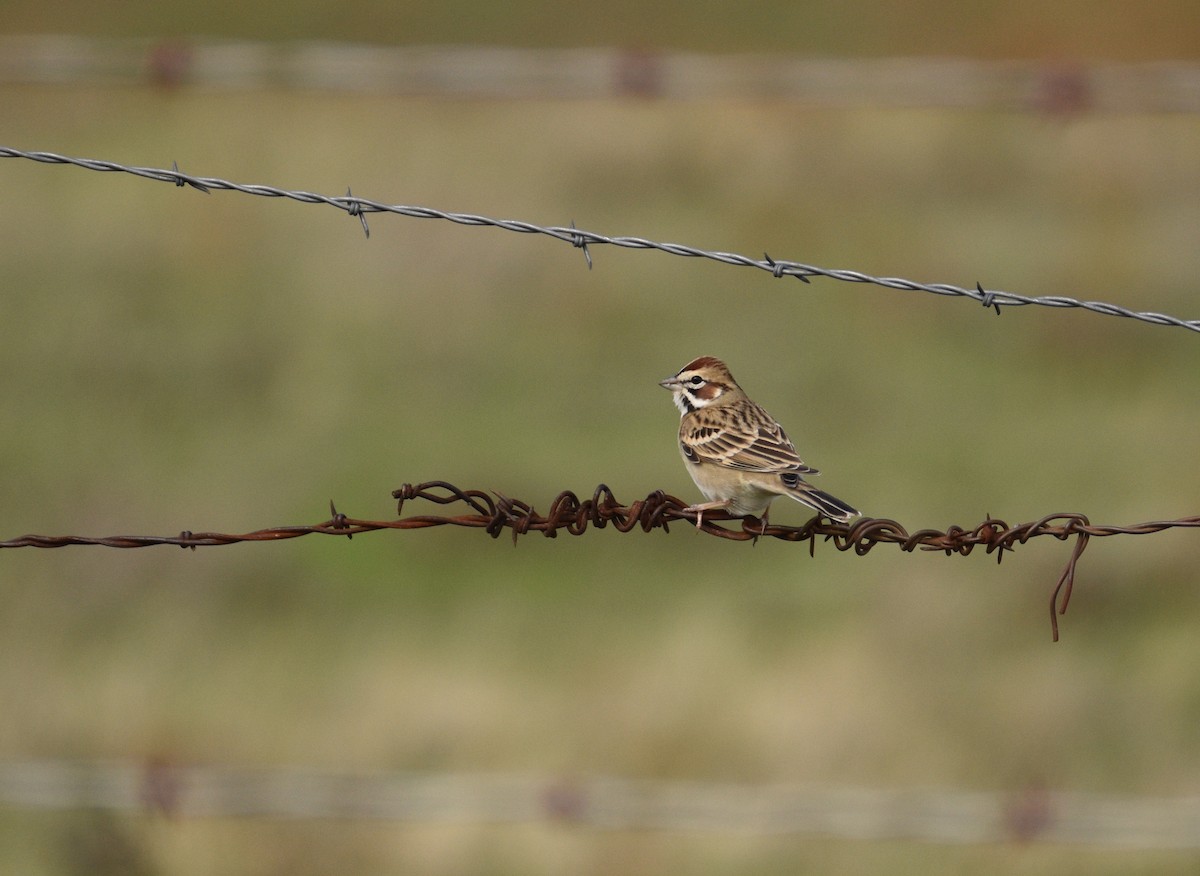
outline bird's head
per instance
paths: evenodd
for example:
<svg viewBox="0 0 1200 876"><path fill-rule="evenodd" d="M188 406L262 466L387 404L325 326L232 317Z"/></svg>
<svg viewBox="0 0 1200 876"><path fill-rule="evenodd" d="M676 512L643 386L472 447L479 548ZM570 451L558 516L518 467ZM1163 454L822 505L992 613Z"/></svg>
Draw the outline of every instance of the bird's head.
<svg viewBox="0 0 1200 876"><path fill-rule="evenodd" d="M705 356L691 361L673 376L660 381L660 385L672 392L674 402L683 415L701 408L716 404L724 404L734 399L741 391L725 363L715 357Z"/></svg>

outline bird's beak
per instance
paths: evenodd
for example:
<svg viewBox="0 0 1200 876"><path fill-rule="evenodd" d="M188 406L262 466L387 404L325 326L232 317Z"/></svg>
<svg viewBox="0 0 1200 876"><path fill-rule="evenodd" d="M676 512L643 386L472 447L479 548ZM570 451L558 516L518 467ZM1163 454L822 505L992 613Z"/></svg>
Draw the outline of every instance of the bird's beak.
<svg viewBox="0 0 1200 876"><path fill-rule="evenodd" d="M672 391L682 383L675 375L659 382L659 385L667 389Z"/></svg>

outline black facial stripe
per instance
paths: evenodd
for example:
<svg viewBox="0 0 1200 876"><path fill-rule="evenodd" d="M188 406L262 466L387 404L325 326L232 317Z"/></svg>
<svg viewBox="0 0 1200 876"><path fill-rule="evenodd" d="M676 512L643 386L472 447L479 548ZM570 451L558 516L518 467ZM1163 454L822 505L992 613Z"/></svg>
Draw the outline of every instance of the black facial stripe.
<svg viewBox="0 0 1200 876"><path fill-rule="evenodd" d="M684 390L680 397L688 413L693 412L697 409L693 402L689 393Z"/></svg>

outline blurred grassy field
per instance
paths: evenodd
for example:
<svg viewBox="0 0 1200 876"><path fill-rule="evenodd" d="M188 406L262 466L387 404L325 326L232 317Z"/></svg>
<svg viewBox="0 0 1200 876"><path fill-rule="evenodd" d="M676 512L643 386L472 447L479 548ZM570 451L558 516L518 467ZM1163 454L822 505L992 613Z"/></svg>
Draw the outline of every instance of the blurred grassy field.
<svg viewBox="0 0 1200 876"><path fill-rule="evenodd" d="M1200 340L1192 333L1082 313L1027 307L997 316L972 303L819 280L810 286L706 262L594 247L590 273L578 251L543 239L389 216L371 217L372 237L334 210L8 160L0 163L4 318L0 322L0 386L9 427L0 434L0 533L171 534L183 529L233 531L325 519L329 498L354 517L389 517L399 483L439 478L535 501L606 482L626 501L658 488L694 496L673 444L677 416L656 381L698 354L722 355L752 394L780 418L832 493L914 529L1076 511L1112 524L1195 514ZM877 550L865 558L774 543L729 543L679 531L494 542L475 532L428 531L204 549L6 551L0 558L0 757L123 758L362 769L523 771L745 781L1194 794L1200 779L1200 653L1195 536L1185 533L1094 541L1084 556L1062 643L1050 645L1046 603L1070 546L1032 542L1004 561ZM558 224L924 280L1090 298L1196 318L1200 119L800 110L792 106L626 102L501 104L300 94L2 89L5 144L289 187ZM597 834L558 827L420 826L156 821L0 811L0 854L29 873L69 872L94 835L125 837L135 861L173 873L464 872L490 873L831 872L1192 872L1192 858L1047 847L953 848L798 839ZM799 523L802 509L778 505L773 520Z"/></svg>
<svg viewBox="0 0 1200 876"><path fill-rule="evenodd" d="M762 51L860 57L931 55L982 58L1101 58L1123 60L1200 57L1200 7L1189 0L1162 0L1140 6L1114 0L1064 0L1051 4L1020 0L1004 3L920 0L898 5L871 1L726 4L717 2L648 4L622 0L591 9L551 0L528 0L503 6L470 0L395 5L381 0L355 0L335 7L313 0L290 3L245 4L226 0L190 4L134 0L116 6L71 2L48 4L34 0L7 0L0 32L141 36L186 34L272 40L311 39L410 44L481 43L524 46L645 46L720 52Z"/></svg>

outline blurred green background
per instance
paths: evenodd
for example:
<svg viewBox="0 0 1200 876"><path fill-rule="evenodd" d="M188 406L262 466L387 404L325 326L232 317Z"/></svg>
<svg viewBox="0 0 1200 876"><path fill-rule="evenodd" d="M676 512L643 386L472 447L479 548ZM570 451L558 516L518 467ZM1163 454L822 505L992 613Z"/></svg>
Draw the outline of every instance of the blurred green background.
<svg viewBox="0 0 1200 876"><path fill-rule="evenodd" d="M1196 514L1200 336L1183 330L1042 307L991 312L969 302L819 280L808 286L714 263L596 246L590 273L578 251L539 237L378 215L366 241L357 222L328 209L11 160L0 162L0 258L1 536L245 530L325 519L329 498L354 517L388 518L399 484L438 478L546 504L557 491L609 484L626 502L655 489L695 497L674 445L677 414L656 382L696 355L716 354L785 426L831 493L913 529L1077 511L1116 524ZM3 551L0 566L0 758L114 759L354 770L477 771L742 782L1195 795L1200 784L1200 602L1194 533L1095 540L1084 556L1062 643L1051 645L1046 604L1071 546L1041 538L1003 562L877 549L866 557L773 542L734 544L676 527L669 533L491 541L479 532L434 530L199 549ZM1200 119L1192 116L808 109L785 103L627 100L503 102L276 91L94 87L2 87L3 144L293 188L557 224L927 281L1101 300L1194 318L1200 257ZM906 54L1142 60L1200 56L1200 13L1195 5L921 3L896 11L877 3L723 6L431 5L398 10L384 4L66 6L7 3L4 32L541 45L611 45L865 57ZM550 824L519 827L111 818L103 833L126 857L87 856L88 815L0 809L0 859L19 872L320 873L1007 872L1194 872L1194 856L1037 845L967 847L783 837L598 832ZM774 522L802 523L803 508L777 503Z"/></svg>

